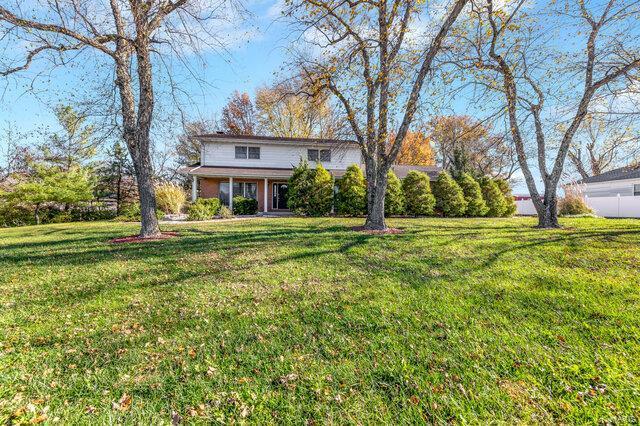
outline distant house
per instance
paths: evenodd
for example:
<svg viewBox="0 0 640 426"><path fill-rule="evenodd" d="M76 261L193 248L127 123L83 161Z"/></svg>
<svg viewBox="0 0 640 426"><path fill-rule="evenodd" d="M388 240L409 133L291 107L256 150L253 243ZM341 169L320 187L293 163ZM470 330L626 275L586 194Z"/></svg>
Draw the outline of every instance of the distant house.
<svg viewBox="0 0 640 426"><path fill-rule="evenodd" d="M181 172L192 177L192 201L198 197L209 198L219 198L223 204L232 208L233 197L238 195L258 200L259 212L287 211L288 180L294 167L303 159L307 159L312 167L318 161L336 178L341 177L349 165L358 164L364 170L360 147L356 142L347 140L300 138L289 138L262 136L236 135L218 133L193 136L201 144L200 162L180 169ZM410 170L418 170L428 173L433 180L441 169L435 166L413 166L397 165L392 167L398 178L404 178Z"/></svg>
<svg viewBox="0 0 640 426"><path fill-rule="evenodd" d="M564 188L567 193L578 191L583 195L588 205L594 210L597 215L607 217L640 217L640 166L626 166L578 181L575 185L569 185Z"/></svg>
<svg viewBox="0 0 640 426"><path fill-rule="evenodd" d="M640 166L626 166L594 176L583 179L577 182L582 188L582 194L590 198L601 197L630 196L640 196Z"/></svg>

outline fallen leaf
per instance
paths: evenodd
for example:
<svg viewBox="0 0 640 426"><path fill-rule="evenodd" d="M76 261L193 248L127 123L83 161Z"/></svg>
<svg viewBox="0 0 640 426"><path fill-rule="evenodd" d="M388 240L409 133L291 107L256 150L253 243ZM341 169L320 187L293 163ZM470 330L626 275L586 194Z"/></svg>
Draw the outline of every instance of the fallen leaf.
<svg viewBox="0 0 640 426"><path fill-rule="evenodd" d="M118 402L118 403L113 402L113 409L123 412L128 411L130 408L132 402L132 398L129 394L124 393Z"/></svg>

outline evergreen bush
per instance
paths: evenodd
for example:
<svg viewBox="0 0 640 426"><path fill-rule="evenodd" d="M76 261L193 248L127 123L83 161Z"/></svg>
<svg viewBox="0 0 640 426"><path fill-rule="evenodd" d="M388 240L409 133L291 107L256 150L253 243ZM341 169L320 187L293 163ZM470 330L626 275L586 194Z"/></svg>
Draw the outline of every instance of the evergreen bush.
<svg viewBox="0 0 640 426"><path fill-rule="evenodd" d="M340 215L351 216L358 216L366 214L367 207L366 192L366 184L363 172L358 165L354 164L347 168L344 175L336 183L338 190L336 197L336 213Z"/></svg>
<svg viewBox="0 0 640 426"><path fill-rule="evenodd" d="M478 181L482 190L483 197L488 208L486 216L493 217L500 217L505 215L508 208L506 200L502 192L495 181L487 177L483 177Z"/></svg>
<svg viewBox="0 0 640 426"><path fill-rule="evenodd" d="M236 215L253 215L257 214L258 208L258 203L256 199L239 196L234 196L233 199L233 213Z"/></svg>
<svg viewBox="0 0 640 426"><path fill-rule="evenodd" d="M215 198L199 198L193 203L188 207L188 220L193 221L209 220L214 218L217 215L221 208L221 203L219 199Z"/></svg>
<svg viewBox="0 0 640 426"><path fill-rule="evenodd" d="M400 180L392 170L389 170L387 177L388 181L385 196L385 216L401 215L405 213L405 198L402 186L402 182Z"/></svg>
<svg viewBox="0 0 640 426"><path fill-rule="evenodd" d="M436 201L436 210L445 217L459 217L464 215L466 210L466 203L463 192L458 184L448 173L443 171L439 175L434 186L434 193Z"/></svg>
<svg viewBox="0 0 640 426"><path fill-rule="evenodd" d="M288 198L287 205L290 210L297 214L306 214L309 210L313 193L314 177L314 171L310 169L307 161L303 159L293 170L292 175L289 179L288 184Z"/></svg>
<svg viewBox="0 0 640 426"><path fill-rule="evenodd" d="M506 208L505 213L504 211L503 216L509 217L515 215L517 211L517 206L515 202L515 198L513 197L511 188L507 180L503 179L494 179L497 185L505 198Z"/></svg>
<svg viewBox="0 0 640 426"><path fill-rule="evenodd" d="M310 216L325 216L330 214L333 203L334 181L330 173L318 162L315 170L313 174L313 190L311 194L309 205L306 214Z"/></svg>
<svg viewBox="0 0 640 426"><path fill-rule="evenodd" d="M437 201L431 191L430 180L428 175L422 172L413 170L408 172L407 176L402 180L402 186L405 202L405 210L408 215L417 216L421 216L432 215Z"/></svg>
<svg viewBox="0 0 640 426"><path fill-rule="evenodd" d="M463 192L467 207L465 212L466 216L475 217L481 217L486 215L489 210L483 198L481 189L479 183L468 173L465 172L460 174L457 181Z"/></svg>

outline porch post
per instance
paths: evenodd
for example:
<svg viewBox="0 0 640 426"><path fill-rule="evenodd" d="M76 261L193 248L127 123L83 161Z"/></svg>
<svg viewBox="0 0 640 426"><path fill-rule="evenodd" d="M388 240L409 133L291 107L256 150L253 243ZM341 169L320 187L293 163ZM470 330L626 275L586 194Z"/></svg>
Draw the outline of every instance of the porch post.
<svg viewBox="0 0 640 426"><path fill-rule="evenodd" d="M264 184L263 205L263 209L264 213L267 213L268 211L268 179L266 178L264 178Z"/></svg>
<svg viewBox="0 0 640 426"><path fill-rule="evenodd" d="M194 202L196 201L197 197L197 176L194 175L192 178L192 186L191 201Z"/></svg>
<svg viewBox="0 0 640 426"><path fill-rule="evenodd" d="M233 213L233 177L229 177L229 208Z"/></svg>

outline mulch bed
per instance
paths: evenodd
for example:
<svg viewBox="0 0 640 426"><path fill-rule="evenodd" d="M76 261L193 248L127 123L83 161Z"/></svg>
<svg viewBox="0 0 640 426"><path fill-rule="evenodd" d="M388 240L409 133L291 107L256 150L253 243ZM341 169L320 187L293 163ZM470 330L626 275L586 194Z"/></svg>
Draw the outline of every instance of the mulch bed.
<svg viewBox="0 0 640 426"><path fill-rule="evenodd" d="M138 235L134 235L123 237L115 238L108 241L113 244L134 243L140 243L163 240L176 237L179 235L177 232L162 232L161 235L155 237L143 238Z"/></svg>
<svg viewBox="0 0 640 426"><path fill-rule="evenodd" d="M404 232L404 230L403 229L393 228L388 228L385 230L369 230L364 228L366 227L362 226L358 226L354 227L351 227L350 229L357 232L360 232L371 235L383 235L400 234Z"/></svg>

